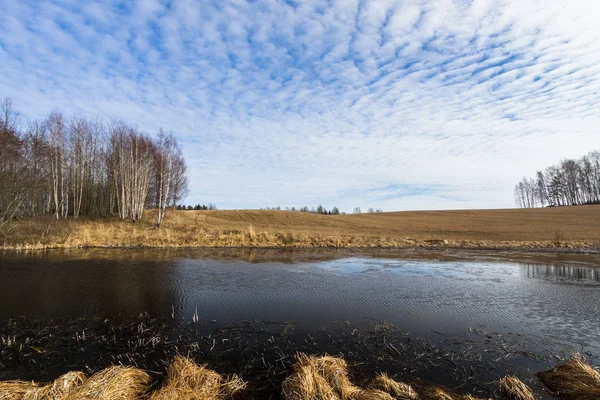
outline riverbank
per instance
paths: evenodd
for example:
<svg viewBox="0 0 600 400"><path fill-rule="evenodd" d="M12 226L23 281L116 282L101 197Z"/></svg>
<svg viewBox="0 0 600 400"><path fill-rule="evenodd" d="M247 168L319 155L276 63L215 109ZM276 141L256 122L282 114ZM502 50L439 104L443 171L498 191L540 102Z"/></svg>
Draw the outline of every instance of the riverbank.
<svg viewBox="0 0 600 400"><path fill-rule="evenodd" d="M163 248L196 247L314 248L319 247L351 248L370 247L395 248L437 248L559 251L564 252L600 252L600 206L571 207L532 209L425 211L398 212L351 215L320 215L308 213L266 210L169 211L161 228L155 228L156 210L148 210L140 222L134 223L113 218L57 220L47 217L16 220L3 231L0 239L3 250L49 249L54 248Z"/></svg>
<svg viewBox="0 0 600 400"><path fill-rule="evenodd" d="M133 400L214 400L239 399L248 384L236 375L224 376L196 362L189 357L177 355L166 369L166 377L159 377L162 384L154 381L148 372L135 367L118 365L108 367L89 376L81 371L71 371L46 384L20 380L0 381L0 399L34 399L39 400L84 399L120 400L125 398ZM307 355L298 352L291 372L281 384L281 398L285 400L311 400L315 399L348 400L479 400L475 396L455 394L442 387L424 387L416 388L412 385L394 380L384 372L378 375L365 387L356 386L350 378L350 370L346 361L340 357ZM554 394L564 400L597 399L600 395L600 373L578 355L547 371L540 371L537 375ZM515 376L507 375L499 383L497 391L499 398L507 400L533 400L537 398L531 388Z"/></svg>
<svg viewBox="0 0 600 400"><path fill-rule="evenodd" d="M236 375L246 382L246 388L235 398L281 398L283 381L293 372L297 353L342 356L349 368L349 376L353 383L365 388L384 371L395 380L408 383L420 391L425 388L443 387L452 392L472 395L478 398L491 398L498 389L498 382L507 374L519 377L542 399L552 398L534 372L553 368L559 360L570 357L576 349L560 346L550 340L514 334L506 335L475 329L451 337L440 335L438 340L428 340L415 336L382 321L365 328L344 324L309 331L292 323L268 321L250 321L222 326L210 324L151 318L142 314L138 320L119 322L102 319L52 320L13 320L0 327L0 380L51 381L68 372L76 370L91 375L112 365L130 365L148 373L154 381L153 390L162 385L168 365L177 354L183 354L226 377ZM598 362L595 354L585 354L592 363Z"/></svg>

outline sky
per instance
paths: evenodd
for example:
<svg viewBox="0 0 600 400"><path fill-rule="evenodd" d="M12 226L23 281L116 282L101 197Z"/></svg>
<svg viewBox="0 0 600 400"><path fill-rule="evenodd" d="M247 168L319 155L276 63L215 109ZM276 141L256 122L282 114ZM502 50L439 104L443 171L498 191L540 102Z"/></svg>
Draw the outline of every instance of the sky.
<svg viewBox="0 0 600 400"><path fill-rule="evenodd" d="M56 108L71 116L84 114L105 119L121 118L154 136L161 126L179 137L189 169L190 191L185 204L216 203L219 208L255 208L279 206L336 206L350 213L354 207L394 210L487 208L514 207L513 187L522 178L566 158L577 158L600 146L600 2L593 0L413 0L409 1L363 0L296 1L292 0L180 0L94 1L0 0L0 97L10 97L24 119L43 118Z"/></svg>

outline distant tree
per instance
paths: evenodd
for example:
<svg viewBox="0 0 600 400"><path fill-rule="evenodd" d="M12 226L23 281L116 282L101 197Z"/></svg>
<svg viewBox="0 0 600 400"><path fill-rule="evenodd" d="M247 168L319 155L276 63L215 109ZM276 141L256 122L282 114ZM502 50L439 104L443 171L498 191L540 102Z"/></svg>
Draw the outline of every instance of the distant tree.
<svg viewBox="0 0 600 400"><path fill-rule="evenodd" d="M341 213L340 212L338 208L337 207L333 207L331 211L332 216L333 215L337 215Z"/></svg>
<svg viewBox="0 0 600 400"><path fill-rule="evenodd" d="M361 208L359 207L355 207L353 211L354 214L361 214Z"/></svg>
<svg viewBox="0 0 600 400"><path fill-rule="evenodd" d="M577 160L570 159L562 160L559 164L548 167L543 171L537 171L535 179L531 178L524 178L516 184L514 189L516 205L520 207L562 206L600 203L600 151L593 151Z"/></svg>

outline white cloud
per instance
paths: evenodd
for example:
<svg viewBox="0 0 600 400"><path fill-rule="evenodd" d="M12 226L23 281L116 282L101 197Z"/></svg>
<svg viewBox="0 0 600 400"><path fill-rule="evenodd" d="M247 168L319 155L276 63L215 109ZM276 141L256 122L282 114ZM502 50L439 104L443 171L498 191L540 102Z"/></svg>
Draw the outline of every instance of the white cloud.
<svg viewBox="0 0 600 400"><path fill-rule="evenodd" d="M592 1L364 1L300 2L293 6L282 1L177 2L139 1L127 6L103 2L25 1L0 5L0 96L11 96L26 117L38 118L57 107L66 112L123 118L153 133L161 126L174 130L185 142L184 151L190 165L192 193L187 202L214 202L225 207L249 207L322 204L350 209L355 206L391 209L490 207L512 207L512 187L517 180L565 157L577 157L600 146L600 118L597 112L600 89L600 7ZM417 190L381 196L379 190L386 187L431 188L425 193Z"/></svg>

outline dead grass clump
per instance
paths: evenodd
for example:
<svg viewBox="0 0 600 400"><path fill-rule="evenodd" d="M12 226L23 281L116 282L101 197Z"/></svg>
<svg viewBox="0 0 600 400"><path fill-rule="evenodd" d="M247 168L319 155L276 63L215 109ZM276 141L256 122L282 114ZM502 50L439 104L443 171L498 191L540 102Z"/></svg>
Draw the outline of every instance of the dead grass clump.
<svg viewBox="0 0 600 400"><path fill-rule="evenodd" d="M393 379L389 378L387 374L383 373L373 380L370 386L371 389L380 390L387 393L391 394L395 399L402 400L417 400L419 397L412 387L410 385L403 383L394 381Z"/></svg>
<svg viewBox="0 0 600 400"><path fill-rule="evenodd" d="M527 385L517 378L512 376L505 376L500 383L500 389L499 391L502 398L509 400L535 400L536 398L531 389Z"/></svg>
<svg viewBox="0 0 600 400"><path fill-rule="evenodd" d="M297 361L293 368L294 373L285 380L282 385L283 391L283 397L288 400L311 400L315 399L326 400L369 399L388 400L389 396L385 397L372 391L366 391L352 384L347 375L347 365L344 359L325 355L321 357L311 356L300 353L296 355Z"/></svg>
<svg viewBox="0 0 600 400"><path fill-rule="evenodd" d="M32 382L14 380L12 381L0 381L0 399L5 400L21 400L28 392L37 390L40 386Z"/></svg>
<svg viewBox="0 0 600 400"><path fill-rule="evenodd" d="M386 375L382 375L374 380L369 389L363 389L353 384L348 377L347 364L343 359L335 357L325 356L320 357L310 356L301 353L296 356L297 360L293 367L293 374L282 383L283 399L290 400L415 400L419 398L409 385L393 381Z"/></svg>
<svg viewBox="0 0 600 400"><path fill-rule="evenodd" d="M256 239L256 232L251 224L248 228L247 233L248 237L251 241Z"/></svg>
<svg viewBox="0 0 600 400"><path fill-rule="evenodd" d="M437 387L432 387L434 388L429 388L423 392L422 396L424 400L457 400L458 398L442 389Z"/></svg>
<svg viewBox="0 0 600 400"><path fill-rule="evenodd" d="M390 394L383 391L371 389L367 390L358 389L355 393L352 394L352 397L347 397L347 399L358 400L395 400L395 397L392 397Z"/></svg>
<svg viewBox="0 0 600 400"><path fill-rule="evenodd" d="M282 395L284 399L289 400L339 400L339 397L329 383L321 376L309 367L301 367L293 375L286 378L282 384Z"/></svg>
<svg viewBox="0 0 600 400"><path fill-rule="evenodd" d="M422 400L481 400L471 395L458 395L447 391L441 388L437 387L427 388L422 394L421 397Z"/></svg>
<svg viewBox="0 0 600 400"><path fill-rule="evenodd" d="M555 394L562 399L569 400L573 399L586 400L596 400L600 399L600 373L594 369L591 365L585 362L580 356L576 356L553 368L547 371L542 371L537 374L540 380Z"/></svg>
<svg viewBox="0 0 600 400"><path fill-rule="evenodd" d="M69 372L61 376L51 383L44 386L29 390L22 398L22 400L59 400L65 398L78 387L82 385L87 378L83 372L77 371Z"/></svg>
<svg viewBox="0 0 600 400"><path fill-rule="evenodd" d="M113 366L94 374L81 385L70 391L69 394L62 400L79 400L84 399L89 400L93 399L112 400L137 400L142 394L146 392L150 381L149 375L141 370L133 367Z"/></svg>
<svg viewBox="0 0 600 400"><path fill-rule="evenodd" d="M181 400L185 399L204 400L212 400L225 399L244 388L245 384L235 375L230 378L225 379L219 374L209 369L204 365L199 366L190 359L186 357L178 356L173 361L169 367L167 373L167 379L165 385L151 396L151 400Z"/></svg>

